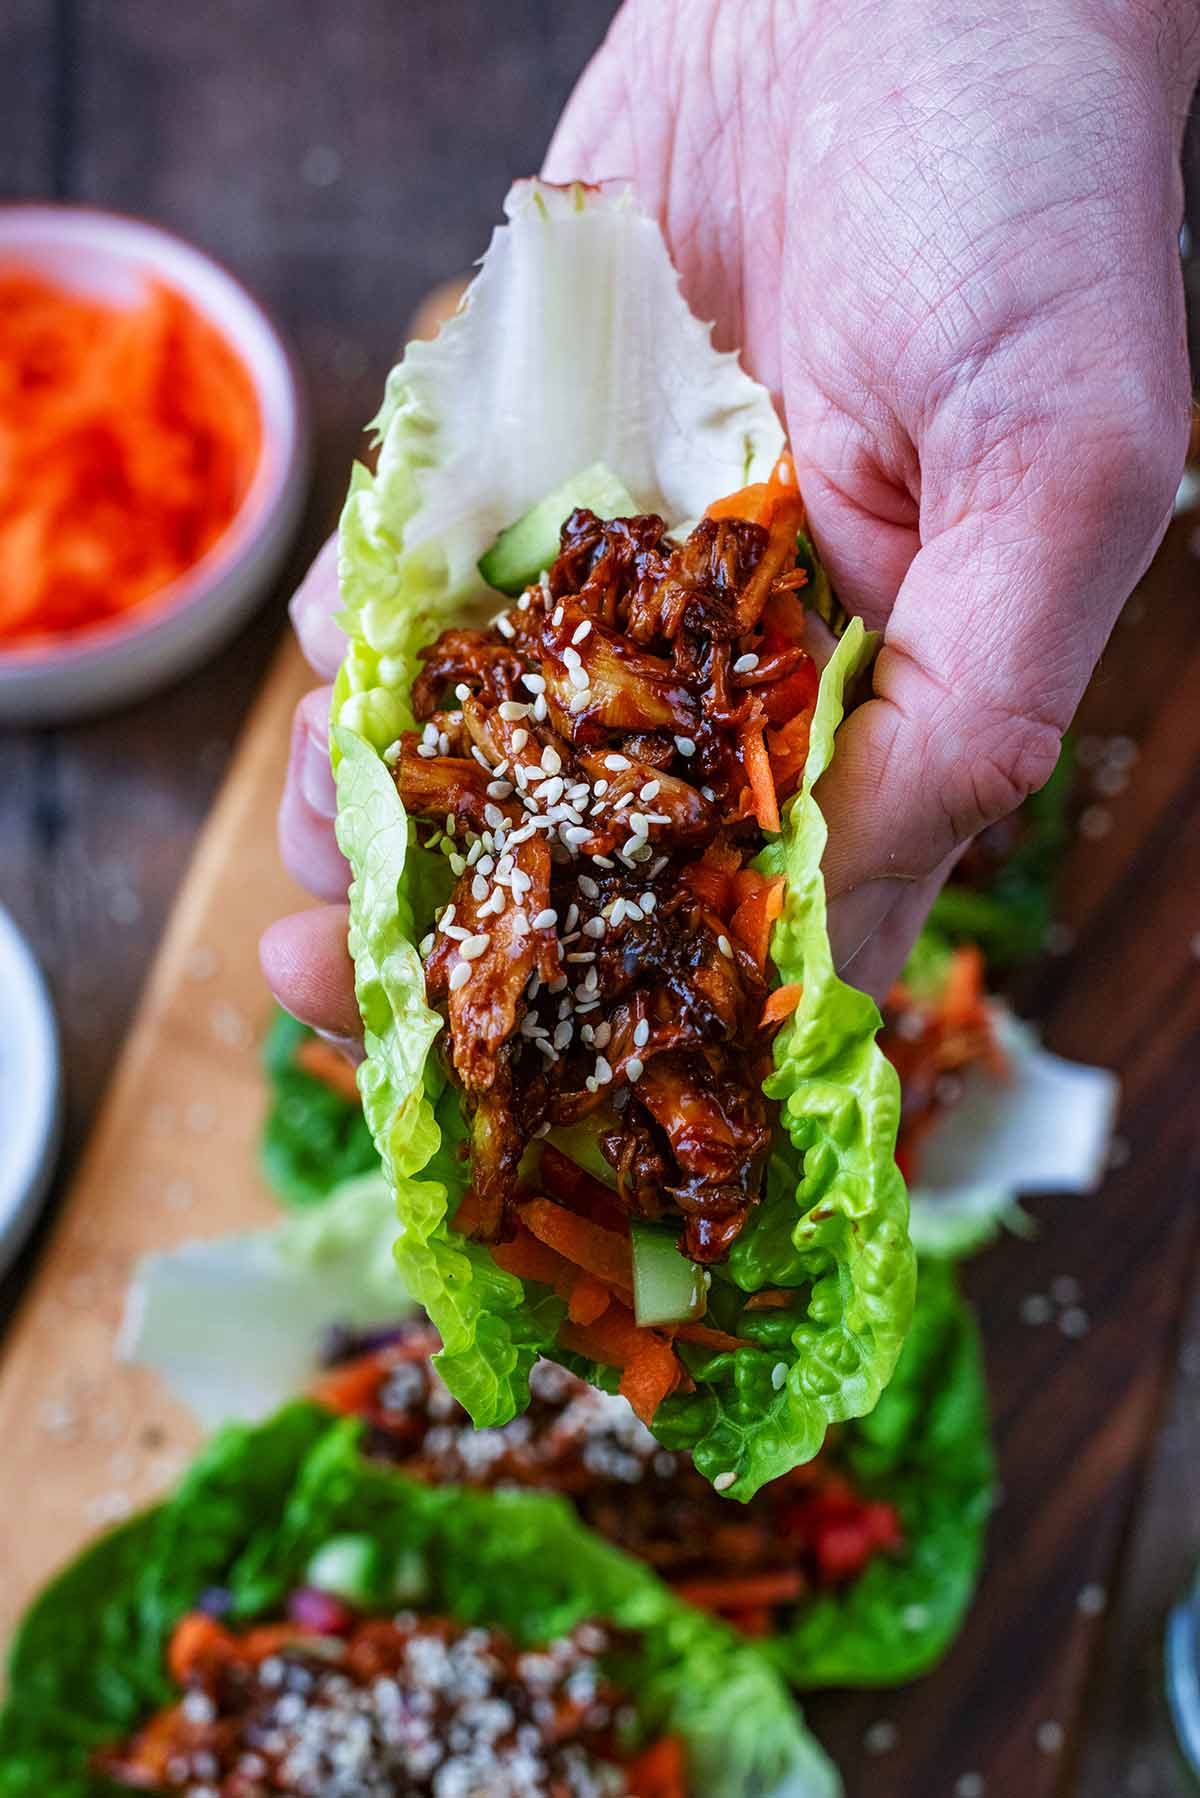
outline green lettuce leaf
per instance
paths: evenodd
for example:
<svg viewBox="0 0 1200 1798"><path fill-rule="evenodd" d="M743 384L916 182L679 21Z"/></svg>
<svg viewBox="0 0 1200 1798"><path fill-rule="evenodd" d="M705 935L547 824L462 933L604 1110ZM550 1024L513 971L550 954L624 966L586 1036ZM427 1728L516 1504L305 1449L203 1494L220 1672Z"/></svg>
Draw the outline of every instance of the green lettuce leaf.
<svg viewBox="0 0 1200 1798"><path fill-rule="evenodd" d="M688 1750L690 1790L707 1798L838 1798L838 1776L805 1729L782 1684L760 1655L727 1630L676 1601L648 1570L585 1532L562 1501L537 1494L488 1494L422 1487L362 1460L354 1425L296 1405L256 1430L235 1426L218 1435L167 1504L96 1544L40 1596L18 1632L10 1663L9 1702L0 1720L0 1792L7 1798L95 1798L108 1788L86 1774L88 1752L127 1731L170 1694L162 1668L173 1623L211 1586L227 1590L235 1624L270 1614L303 1579L314 1554L335 1537L356 1536L378 1545L380 1570L402 1553L422 1564L430 1610L507 1629L522 1643L537 1644L589 1618L609 1622L633 1638L614 1671L632 1694L639 1736L678 1733Z"/></svg>
<svg viewBox="0 0 1200 1798"><path fill-rule="evenodd" d="M474 565L495 534L581 465L602 459L639 500L672 522L699 515L714 496L767 473L783 441L768 398L688 313L658 230L621 196L520 184L463 311L433 344L412 345L387 386L376 475L357 469L341 526L342 621L350 643L334 691L332 737L338 782L338 840L352 868L350 942L368 1053L359 1077L367 1120L398 1199L398 1272L443 1336L439 1371L479 1426L502 1424L528 1403L528 1374L539 1353L555 1353L561 1302L497 1269L488 1253L448 1228L467 1178L461 1105L430 1050L441 1020L426 1004L417 944L449 890L444 857L417 845L386 763L390 743L413 721L409 695L418 650L447 623L493 607ZM820 863L826 832L812 789L829 761L847 689L871 650L860 622L850 624L823 675L804 782L762 864L787 874L790 894L772 946L782 979L804 981L805 998L781 1038L768 1092L782 1103L784 1125L765 1200L726 1264L714 1272L710 1317L751 1344L729 1355L687 1354L696 1392L662 1406L654 1429L738 1499L817 1452L828 1424L870 1410L894 1366L911 1311L914 1279L904 1188L892 1158L899 1107L895 1076L873 1042L879 1016L871 1001L836 979L829 950ZM746 1296L769 1284L796 1289L794 1311L745 1312ZM605 1385L612 1375L569 1359ZM782 1390L774 1380L781 1359L789 1370Z"/></svg>
<svg viewBox="0 0 1200 1798"><path fill-rule="evenodd" d="M391 1191L381 1171L343 1183L322 1206L291 1216L272 1229L193 1241L141 1258L130 1281L118 1343L119 1357L152 1368L209 1428L232 1419L260 1420L307 1387L318 1370L326 1330L338 1324L360 1331L393 1324L414 1308L397 1280L393 1252L397 1227Z"/></svg>
<svg viewBox="0 0 1200 1798"><path fill-rule="evenodd" d="M321 1202L342 1181L378 1167L378 1157L360 1105L346 1098L297 1064L297 1051L311 1033L307 1027L281 1010L275 1016L264 1046L263 1062L272 1097L260 1140L260 1164L266 1179L286 1205L302 1207Z"/></svg>
<svg viewBox="0 0 1200 1798"><path fill-rule="evenodd" d="M903 1683L928 1670L945 1651L962 1625L978 1577L994 1489L994 1466L981 1347L974 1319L958 1294L949 1265L922 1260L914 1321L894 1376L872 1414L848 1426L839 1450L859 1491L899 1508L906 1545L896 1556L877 1556L857 1579L840 1592L819 1596L799 1610L791 1626L766 1643L766 1651L793 1684L805 1690L825 1686L882 1686Z"/></svg>

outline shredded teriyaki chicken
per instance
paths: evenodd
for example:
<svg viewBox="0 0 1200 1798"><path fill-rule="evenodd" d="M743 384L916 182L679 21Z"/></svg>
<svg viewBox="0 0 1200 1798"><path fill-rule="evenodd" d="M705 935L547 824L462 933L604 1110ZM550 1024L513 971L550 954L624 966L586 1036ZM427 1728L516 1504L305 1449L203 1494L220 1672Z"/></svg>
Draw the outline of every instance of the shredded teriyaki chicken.
<svg viewBox="0 0 1200 1798"><path fill-rule="evenodd" d="M763 524L709 515L679 544L653 514L604 522L579 509L564 524L557 561L486 629L448 629L424 652L412 702L422 729L403 736L390 754L401 798L424 843L441 843L457 881L422 949L428 999L448 1020L442 1048L471 1114L472 1235L496 1243L513 1233L522 1201L521 1162L529 1141L588 1119L613 1170L620 1207L628 1217L679 1222L681 1249L696 1262L719 1262L741 1232L763 1180L772 1120L761 1086L770 1065L767 941L783 888L748 867L801 775L817 681L795 592L805 579L795 554L798 497Z"/></svg>

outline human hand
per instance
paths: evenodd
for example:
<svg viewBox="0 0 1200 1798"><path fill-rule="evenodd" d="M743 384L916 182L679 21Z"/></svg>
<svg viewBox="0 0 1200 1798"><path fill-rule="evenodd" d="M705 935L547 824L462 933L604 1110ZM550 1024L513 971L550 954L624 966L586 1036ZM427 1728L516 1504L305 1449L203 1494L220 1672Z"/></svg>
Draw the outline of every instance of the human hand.
<svg viewBox="0 0 1200 1798"><path fill-rule="evenodd" d="M919 43L905 0L847 0L813 9L796 0L685 0L672 7L630 0L569 105L546 163L550 179L628 177L663 226L690 304L777 394L815 534L843 601L885 632L872 699L848 720L820 796L831 830L825 865L835 946L847 977L879 994L887 988L947 868L968 838L1041 784L1122 602L1145 567L1165 526L1185 448L1188 389L1176 237L1181 203L1177 142L1200 51L1182 37L1185 8L1163 2L1120 17L1098 0L1044 0L1017 33L980 0L937 0L922 10ZM343 1037L357 1029L341 906L280 921L263 939L264 968L280 999L298 1015ZM332 786L322 762L324 696L301 706L280 824L284 860L319 897L341 896L347 873L332 843ZM322 557L293 605L300 640L320 673L337 665L332 560Z"/></svg>

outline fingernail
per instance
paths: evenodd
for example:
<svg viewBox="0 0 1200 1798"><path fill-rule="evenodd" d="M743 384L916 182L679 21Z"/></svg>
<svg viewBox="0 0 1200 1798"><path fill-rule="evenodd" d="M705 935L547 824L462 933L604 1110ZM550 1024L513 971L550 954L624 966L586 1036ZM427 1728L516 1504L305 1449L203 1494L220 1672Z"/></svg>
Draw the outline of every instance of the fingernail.
<svg viewBox="0 0 1200 1798"><path fill-rule="evenodd" d="M316 1029L315 1034L348 1059L352 1065L357 1066L365 1059L365 1050L362 1040L322 1029Z"/></svg>
<svg viewBox="0 0 1200 1798"><path fill-rule="evenodd" d="M829 933L835 966L841 972L853 959L877 930L906 891L910 890L913 882L895 877L879 877L860 884L829 904Z"/></svg>
<svg viewBox="0 0 1200 1798"><path fill-rule="evenodd" d="M312 724L305 724L300 745L298 775L300 790L306 803L319 817L332 819L336 816L337 804L336 784L330 763L328 744L324 733Z"/></svg>

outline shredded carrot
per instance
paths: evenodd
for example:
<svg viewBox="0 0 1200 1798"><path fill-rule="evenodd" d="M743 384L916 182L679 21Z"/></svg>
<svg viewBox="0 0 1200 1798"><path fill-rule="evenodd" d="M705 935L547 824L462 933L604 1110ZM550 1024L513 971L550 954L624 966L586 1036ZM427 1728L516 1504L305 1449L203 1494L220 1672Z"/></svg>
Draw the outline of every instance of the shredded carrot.
<svg viewBox="0 0 1200 1798"><path fill-rule="evenodd" d="M483 1208L474 1187L469 1185L461 1196L457 1207L449 1223L450 1228L460 1235L470 1237L476 1234L483 1217Z"/></svg>
<svg viewBox="0 0 1200 1798"><path fill-rule="evenodd" d="M537 1239L576 1266L619 1293L632 1294L633 1278L630 1238L603 1228L546 1198L535 1198L522 1203L520 1210L521 1221Z"/></svg>
<svg viewBox="0 0 1200 1798"><path fill-rule="evenodd" d="M645 1750L624 1769L626 1786L634 1798L687 1798L686 1760L682 1743L676 1737L664 1737Z"/></svg>
<svg viewBox="0 0 1200 1798"><path fill-rule="evenodd" d="M756 523L764 523L770 507L769 488L766 482L757 482L715 501L707 507L705 517L721 520L743 520Z"/></svg>
<svg viewBox="0 0 1200 1798"><path fill-rule="evenodd" d="M701 1323L684 1323L669 1326L671 1335L675 1339L720 1351L732 1350L748 1346L745 1340Z"/></svg>
<svg viewBox="0 0 1200 1798"><path fill-rule="evenodd" d="M496 1263L504 1270L523 1280L531 1280L550 1287L568 1302L580 1281L581 1276L578 1268L524 1230L520 1230L512 1240L492 1245L491 1254Z"/></svg>
<svg viewBox="0 0 1200 1798"><path fill-rule="evenodd" d="M945 1025L950 1029L967 1028L979 1022L984 991L984 961L981 949L972 943L955 948L951 958L941 1002L941 1013Z"/></svg>
<svg viewBox="0 0 1200 1798"><path fill-rule="evenodd" d="M775 787L770 762L764 742L764 720L760 714L741 728L739 735L742 762L747 776L753 803L753 813L763 831L779 832L781 826Z"/></svg>
<svg viewBox="0 0 1200 1798"><path fill-rule="evenodd" d="M765 1003L760 1024L762 1028L778 1024L791 1015L798 1006L803 995L803 983L788 982L773 990L769 995Z"/></svg>
<svg viewBox="0 0 1200 1798"><path fill-rule="evenodd" d="M593 1323L602 1315L612 1300L612 1293L602 1282L592 1276L584 1274L577 1281L568 1299L568 1318L570 1322L586 1325Z"/></svg>
<svg viewBox="0 0 1200 1798"><path fill-rule="evenodd" d="M680 1583L675 1589L679 1597L701 1609L724 1613L730 1610L795 1602L805 1593L807 1583L803 1572L798 1569L785 1569L774 1572L726 1578L715 1577Z"/></svg>
<svg viewBox="0 0 1200 1798"><path fill-rule="evenodd" d="M773 924L782 912L786 882L783 877L768 877L746 869L737 878L737 887L740 898L730 921L730 929L745 945L754 957L760 969L766 969Z"/></svg>
<svg viewBox="0 0 1200 1798"><path fill-rule="evenodd" d="M368 1408L390 1363L386 1350L362 1355L345 1365L333 1368L319 1377L310 1388L312 1398L318 1403L342 1415L358 1415Z"/></svg>
<svg viewBox="0 0 1200 1798"><path fill-rule="evenodd" d="M238 1658L258 1663L286 1648L305 1633L295 1623L281 1622L256 1626L236 1640L236 1653Z"/></svg>
<svg viewBox="0 0 1200 1798"><path fill-rule="evenodd" d="M625 1364L618 1390L644 1424L650 1426L661 1403L675 1389L680 1377L680 1365L670 1346L644 1329L640 1334L642 1339L634 1353Z"/></svg>
<svg viewBox="0 0 1200 1798"><path fill-rule="evenodd" d="M751 1295L746 1301L745 1308L751 1310L785 1308L793 1302L796 1293L780 1289L765 1289Z"/></svg>
<svg viewBox="0 0 1200 1798"><path fill-rule="evenodd" d="M242 501L260 456L261 423L252 379L227 341L181 294L154 282L136 306L111 305L56 285L31 270L0 277L0 642L27 643L112 619L159 593L200 559L224 532Z"/></svg>
<svg viewBox="0 0 1200 1798"><path fill-rule="evenodd" d="M808 634L807 614L794 589L781 589L777 587L769 594L762 616L762 623L767 634L781 639L787 643L802 644L806 642ZM804 572L798 569L797 575Z"/></svg>
<svg viewBox="0 0 1200 1798"><path fill-rule="evenodd" d="M201 1661L228 1653L231 1646L231 1638L215 1619L203 1611L186 1613L175 1626L169 1644L167 1656L168 1672L177 1684L184 1684L189 1674Z"/></svg>
<svg viewBox="0 0 1200 1798"><path fill-rule="evenodd" d="M778 729L767 731L765 739L767 755L776 795L786 798L798 789L802 780L808 754L812 717L810 711L794 716Z"/></svg>
<svg viewBox="0 0 1200 1798"><path fill-rule="evenodd" d="M294 1059L298 1067L318 1080L340 1096L357 1105L361 1101L355 1071L343 1054L321 1038L313 1036L303 1040L296 1050Z"/></svg>

